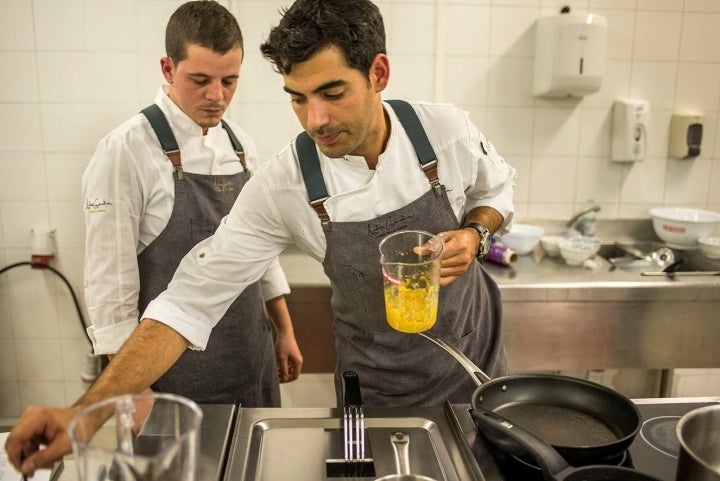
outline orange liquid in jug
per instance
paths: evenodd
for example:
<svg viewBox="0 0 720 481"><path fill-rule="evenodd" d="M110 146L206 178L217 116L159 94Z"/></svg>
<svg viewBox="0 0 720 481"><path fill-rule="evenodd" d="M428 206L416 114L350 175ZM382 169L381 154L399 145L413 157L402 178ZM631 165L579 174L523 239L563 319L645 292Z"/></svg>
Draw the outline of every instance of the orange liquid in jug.
<svg viewBox="0 0 720 481"><path fill-rule="evenodd" d="M422 287L409 285L409 281L398 284L394 284L386 280L384 290L387 322L392 328L401 332L412 333L422 332L431 328L436 323L438 303L438 289L427 283Z"/></svg>

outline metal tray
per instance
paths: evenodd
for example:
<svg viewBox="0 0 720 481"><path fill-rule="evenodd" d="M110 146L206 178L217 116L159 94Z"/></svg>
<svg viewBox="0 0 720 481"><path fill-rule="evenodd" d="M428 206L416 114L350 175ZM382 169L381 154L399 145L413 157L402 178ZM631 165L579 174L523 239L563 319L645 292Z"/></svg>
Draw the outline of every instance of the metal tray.
<svg viewBox="0 0 720 481"><path fill-rule="evenodd" d="M232 443L225 476L225 481L276 481L292 479L296 481L369 480L396 472L390 434L400 430L410 436L410 465L412 473L427 476L440 481L481 481L483 477L466 466L466 457L459 447L457 437L442 408L364 408L368 450L373 459L375 475L367 477L328 477L326 464L328 459L343 458L341 410L325 408L265 409L253 408L241 409L240 416Z"/></svg>

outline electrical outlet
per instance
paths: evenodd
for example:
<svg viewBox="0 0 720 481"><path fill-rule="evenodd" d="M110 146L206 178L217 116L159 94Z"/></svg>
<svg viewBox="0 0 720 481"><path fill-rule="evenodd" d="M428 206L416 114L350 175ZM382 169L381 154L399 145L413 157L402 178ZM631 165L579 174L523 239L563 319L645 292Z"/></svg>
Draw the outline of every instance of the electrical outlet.
<svg viewBox="0 0 720 481"><path fill-rule="evenodd" d="M45 266L49 265L50 259L55 256L55 235L56 229L45 226L36 226L31 229L31 245L32 263Z"/></svg>

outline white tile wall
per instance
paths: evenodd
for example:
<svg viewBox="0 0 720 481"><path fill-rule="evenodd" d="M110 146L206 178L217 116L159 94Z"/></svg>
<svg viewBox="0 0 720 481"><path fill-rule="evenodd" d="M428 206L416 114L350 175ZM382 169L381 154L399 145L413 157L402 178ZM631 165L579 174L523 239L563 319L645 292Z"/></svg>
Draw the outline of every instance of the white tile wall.
<svg viewBox="0 0 720 481"><path fill-rule="evenodd" d="M519 172L516 197L518 217L564 218L591 198L603 204L603 218L646 218L649 206L681 203L720 211L720 49L720 2L714 0L384 0L378 2L385 17L393 80L385 96L453 102L463 107ZM30 228L36 225L56 226L58 254L55 264L67 277L82 300L83 225L79 178L100 136L151 101L161 81L158 59L163 53L163 27L180 0L3 0L0 4L0 62L4 67L0 83L0 258L2 266L29 258ZM50 274L20 268L0 276L0 417L15 417L26 402L64 404L72 402L84 386L78 378L87 348L68 289ZM607 72L599 92L574 101L536 99L532 95L534 23L539 16L554 13L567 3L576 11L603 14L608 20ZM240 87L230 115L253 134L263 156L268 156L297 133L300 126L292 113L278 77L256 49L288 0L223 0L238 17L245 34L246 51ZM609 162L611 101L627 97L647 98L652 107L647 159L632 166ZM668 158L669 124L673 109L697 108L707 114L702 154L699 159L680 161ZM676 394L719 392L718 371L681 371ZM285 388L297 404L328 401L327 388L316 402L292 391L303 386ZM310 392L328 384L327 379L308 377Z"/></svg>

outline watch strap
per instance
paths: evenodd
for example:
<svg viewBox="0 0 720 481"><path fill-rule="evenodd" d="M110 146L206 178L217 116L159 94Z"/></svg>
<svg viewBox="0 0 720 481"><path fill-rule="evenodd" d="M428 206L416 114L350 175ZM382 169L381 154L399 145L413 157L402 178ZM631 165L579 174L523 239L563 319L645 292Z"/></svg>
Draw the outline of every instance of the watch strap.
<svg viewBox="0 0 720 481"><path fill-rule="evenodd" d="M463 226L463 228L469 228L473 229L478 232L480 238L480 242L476 258L482 260L489 250L491 242L491 232L486 227L479 223L475 222L471 222Z"/></svg>

